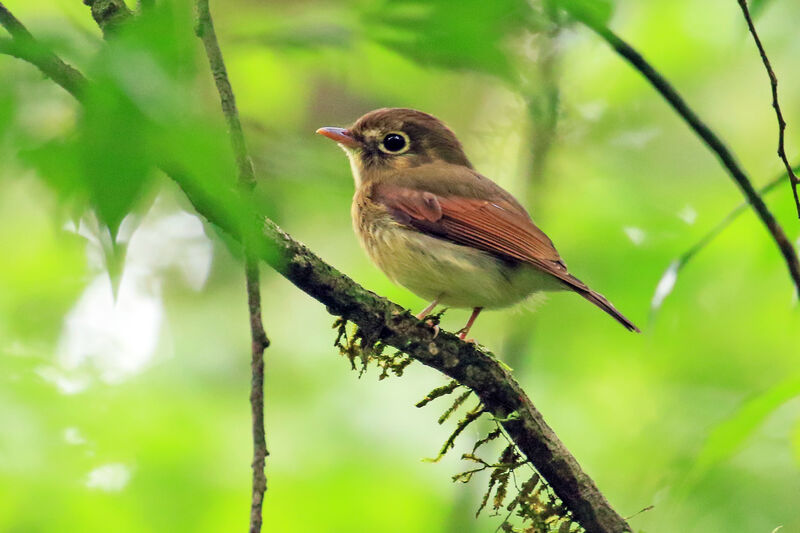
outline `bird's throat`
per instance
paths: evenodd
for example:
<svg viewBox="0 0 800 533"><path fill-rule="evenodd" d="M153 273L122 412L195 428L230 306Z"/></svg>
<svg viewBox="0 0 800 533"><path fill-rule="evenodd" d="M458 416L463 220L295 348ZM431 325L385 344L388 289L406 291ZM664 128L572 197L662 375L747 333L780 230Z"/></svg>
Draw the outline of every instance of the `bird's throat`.
<svg viewBox="0 0 800 533"><path fill-rule="evenodd" d="M349 160L352 173L355 184L356 190L360 187L362 182L360 162L359 163L358 155L353 150L341 145Z"/></svg>

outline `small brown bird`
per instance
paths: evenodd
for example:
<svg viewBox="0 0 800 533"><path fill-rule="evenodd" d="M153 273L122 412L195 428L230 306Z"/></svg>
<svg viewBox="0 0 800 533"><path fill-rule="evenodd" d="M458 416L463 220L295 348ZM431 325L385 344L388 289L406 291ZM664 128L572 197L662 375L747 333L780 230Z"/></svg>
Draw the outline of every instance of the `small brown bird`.
<svg viewBox="0 0 800 533"><path fill-rule="evenodd" d="M630 330L638 332L638 328L601 295L570 274L551 241L533 222L528 213L512 195L474 170L454 133L437 118L417 110L385 107L360 117L350 128L323 127L316 132L338 142L349 158L356 188L351 211L354 228L370 258L392 280L432 303L416 316L423 319L439 304L473 309L471 317L459 334L463 340L482 309L507 307L541 291L572 290L602 309Z"/></svg>

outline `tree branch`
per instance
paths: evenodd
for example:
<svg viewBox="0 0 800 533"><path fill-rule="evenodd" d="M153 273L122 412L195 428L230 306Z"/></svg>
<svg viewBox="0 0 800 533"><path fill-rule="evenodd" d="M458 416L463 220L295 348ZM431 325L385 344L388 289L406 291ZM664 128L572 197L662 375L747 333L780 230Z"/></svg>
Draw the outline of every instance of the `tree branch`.
<svg viewBox="0 0 800 533"><path fill-rule="evenodd" d="M488 353L460 340L455 334L442 331L435 338L431 328L397 305L368 291L323 261L304 246L294 240L269 220L265 218L264 233L266 239L277 246L277 253L265 255L264 259L296 286L328 307L329 312L356 323L368 338L373 338L403 351L415 359L441 372L473 390L490 413L496 416L519 448L548 482L556 494L572 512L578 522L589 532L621 532L630 530L625 520L614 511L588 475L584 473L575 459L547 424L519 385L501 364Z"/></svg>
<svg viewBox="0 0 800 533"><path fill-rule="evenodd" d="M123 0L83 0L83 3L91 8L92 17L101 29L106 38L113 34L121 26L134 16L133 12L129 9Z"/></svg>
<svg viewBox="0 0 800 533"><path fill-rule="evenodd" d="M267 489L267 481L265 473L265 459L269 454L266 444L263 409L264 403L263 385L264 381L264 351L269 345L269 340L264 330L262 318L258 259L253 255L247 242L245 240L245 269L251 332L251 391L250 398L252 418L253 456L252 467L253 471L250 519L250 533L260 533L262 525L262 509L264 495ZM203 43L212 73L220 98L222 110L226 120L237 164L239 185L251 192L256 183L253 164L248 152L234 96L221 50L218 42L209 8L208 0L196 0L196 33Z"/></svg>
<svg viewBox="0 0 800 533"><path fill-rule="evenodd" d="M29 31L25 27L1 2L0 4L0 23L9 33L14 39L25 39L32 40L33 38Z"/></svg>
<svg viewBox="0 0 800 533"><path fill-rule="evenodd" d="M167 162L160 167L180 185L199 214L236 238L251 243L254 253L303 291L327 306L328 311L355 323L370 337L401 350L420 362L443 373L475 391L488 412L495 416L520 450L549 483L554 492L572 513L576 521L590 533L619 533L631 530L627 523L612 507L546 422L519 385L508 372L491 354L461 340L453 333L442 331L435 338L430 327L396 304L365 289L321 259L303 245L293 239L268 218L238 213L247 206L227 204L230 198L219 199L220 190L206 191L202 184ZM240 224L244 220L250 220L254 227ZM260 239L252 238L256 230ZM65 80L53 78L60 84Z"/></svg>
<svg viewBox="0 0 800 533"><path fill-rule="evenodd" d="M643 75L719 159L765 226L775 242L784 258L798 294L800 296L800 263L796 252L780 225L772 214L731 152L719 137L705 124L667 80L648 63L640 53L606 27L587 20L583 22L601 37L621 56Z"/></svg>
<svg viewBox="0 0 800 533"><path fill-rule="evenodd" d="M738 0L750 32L752 35L770 80L772 96L772 105L775 111L778 124L779 134L777 154L785 166L788 177L792 190L799 218L800 218L800 201L797 188L798 180L788 159L785 152L785 134L786 124L779 104L778 93L778 80L769 60L755 27L745 0Z"/></svg>
<svg viewBox="0 0 800 533"><path fill-rule="evenodd" d="M50 78L67 91L78 100L82 101L88 83L85 77L78 71L63 61L48 49L35 40L21 22L0 2L0 26L4 27L12 37L11 39L0 39L0 54L6 54L26 61L34 65L46 76Z"/></svg>

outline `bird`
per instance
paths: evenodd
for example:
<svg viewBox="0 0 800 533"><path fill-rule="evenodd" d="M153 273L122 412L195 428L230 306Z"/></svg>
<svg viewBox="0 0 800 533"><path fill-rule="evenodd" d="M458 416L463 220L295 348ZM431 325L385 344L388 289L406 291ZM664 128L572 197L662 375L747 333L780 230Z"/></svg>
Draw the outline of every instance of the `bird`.
<svg viewBox="0 0 800 533"><path fill-rule="evenodd" d="M315 132L338 143L348 157L355 184L351 213L354 230L370 258L391 280L431 303L415 316L422 321L439 305L456 308L472 308L472 315L457 335L464 341L482 309L508 308L537 293L566 290L575 292L607 313L630 331L641 331L605 298L570 273L550 239L533 221L526 209L507 191L474 169L454 132L434 115L408 108L381 108L364 114L349 127L322 127Z"/></svg>

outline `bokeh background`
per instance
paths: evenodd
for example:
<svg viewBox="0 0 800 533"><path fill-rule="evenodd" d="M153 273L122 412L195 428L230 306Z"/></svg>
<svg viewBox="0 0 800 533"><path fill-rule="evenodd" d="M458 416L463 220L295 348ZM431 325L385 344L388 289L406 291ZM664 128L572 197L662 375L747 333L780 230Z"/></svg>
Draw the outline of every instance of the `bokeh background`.
<svg viewBox="0 0 800 533"><path fill-rule="evenodd" d="M619 512L631 518L635 531L742 532L800 531L800 319L786 267L757 218L746 212L668 281L661 280L670 265L742 200L740 194L712 155L644 80L590 31L557 15L555 22L518 1L234 1L210 3L260 180L258 204L286 230L364 286L415 310L425 303L387 280L363 255L350 228L351 176L342 151L312 132L319 126L343 126L377 106L409 106L436 114L457 132L477 168L525 201L575 273L607 296L644 330L634 336L574 295L558 294L537 308L484 313L472 332L506 362L545 417ZM70 531L242 531L247 525L250 483L249 342L243 272L238 251L217 229L198 218L178 188L151 168L167 153L205 179L233 179L234 167L207 64L193 32L190 3L162 0L156 12L106 46L81 1L5 2L41 38L98 83L88 113L28 64L0 55L0 474L0 530L9 532ZM375 368L359 379L333 345L332 315L268 268L263 270L264 323L273 344L266 353L266 421L269 450L264 531L491 532L501 517L474 517L486 479L453 485L449 477L469 467L458 459L487 428L471 427L442 462L429 464L455 423L435 423L446 401L418 410L413 404L445 378L416 363L402 377L378 381ZM653 62L730 145L758 186L781 173L767 78L735 1L615 0L609 25ZM758 1L757 25L780 79L789 155L797 157L800 132L799 3ZM794 243L800 232L787 183L765 197ZM450 309L442 321L448 329L460 328L468 312Z"/></svg>

